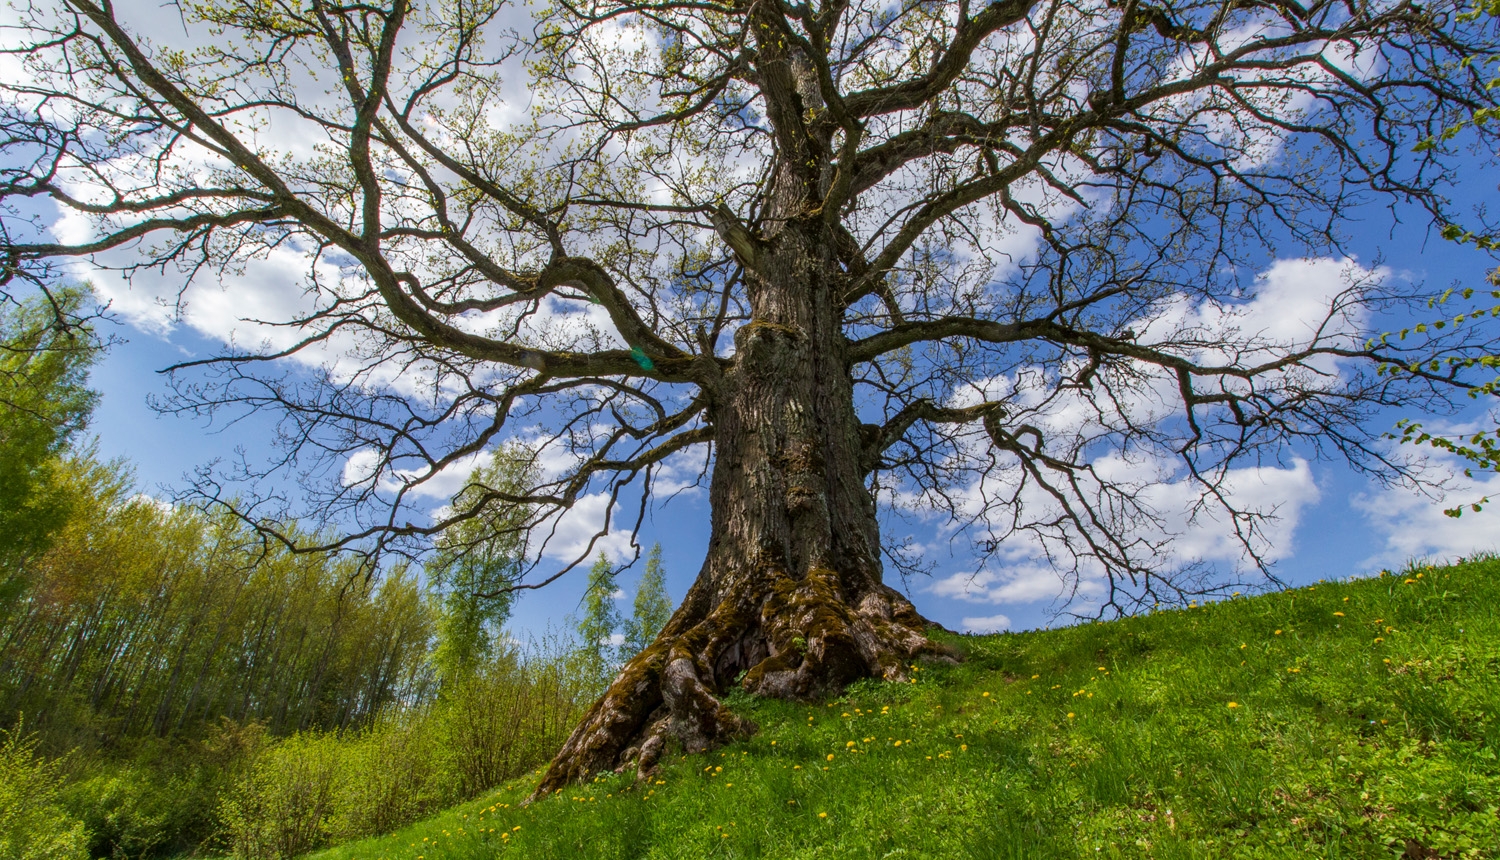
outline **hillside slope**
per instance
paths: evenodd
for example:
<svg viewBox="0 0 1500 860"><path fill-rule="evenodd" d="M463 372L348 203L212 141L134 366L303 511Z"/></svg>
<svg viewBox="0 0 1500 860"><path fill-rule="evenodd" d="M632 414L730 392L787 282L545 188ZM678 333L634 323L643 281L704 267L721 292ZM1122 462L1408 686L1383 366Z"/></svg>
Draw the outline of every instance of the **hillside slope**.
<svg viewBox="0 0 1500 860"><path fill-rule="evenodd" d="M834 702L809 706L737 698L732 704L763 727L753 739L706 755L670 758L649 786L613 774L526 808L519 805L531 787L525 780L383 839L350 844L318 856L330 858L683 858L1452 857L1500 857L1500 561L1490 559L1347 583L1332 583L1118 621L1047 631L957 639L969 658L961 666L923 668L911 685L860 684Z"/></svg>

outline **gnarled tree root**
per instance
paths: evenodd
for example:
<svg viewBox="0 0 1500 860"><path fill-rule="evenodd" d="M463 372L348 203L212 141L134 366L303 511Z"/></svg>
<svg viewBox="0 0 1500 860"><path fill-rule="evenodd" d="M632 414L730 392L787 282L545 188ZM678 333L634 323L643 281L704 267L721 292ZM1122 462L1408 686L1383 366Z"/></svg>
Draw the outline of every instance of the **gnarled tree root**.
<svg viewBox="0 0 1500 860"><path fill-rule="evenodd" d="M534 800L607 771L622 771L634 764L639 779L649 775L672 742L688 753L701 752L754 733L758 727L725 708L715 694L737 683L750 693L789 700L813 700L863 677L905 681L911 661L920 658L953 661L953 651L928 639L924 632L931 626L900 593L876 584L852 603L846 600L837 573L816 567L801 579L772 573L756 592L725 596L706 614L694 612L688 600L651 646L629 662L567 740L533 794Z"/></svg>

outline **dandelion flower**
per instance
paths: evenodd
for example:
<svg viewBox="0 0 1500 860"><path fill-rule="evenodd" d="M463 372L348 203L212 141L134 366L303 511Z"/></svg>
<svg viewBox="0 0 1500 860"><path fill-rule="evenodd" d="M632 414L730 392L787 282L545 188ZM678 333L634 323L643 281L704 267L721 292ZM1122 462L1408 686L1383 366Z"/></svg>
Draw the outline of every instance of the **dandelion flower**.
<svg viewBox="0 0 1500 860"><path fill-rule="evenodd" d="M1227 707L1231 709L1236 709L1240 707L1238 703L1232 701L1227 703Z"/></svg>
<svg viewBox="0 0 1500 860"><path fill-rule="evenodd" d="M1273 634L1274 635L1281 635L1283 631L1280 629L1276 629Z"/></svg>
<svg viewBox="0 0 1500 860"><path fill-rule="evenodd" d="M1068 719L1072 719L1076 716L1074 712L1070 712L1066 715Z"/></svg>
<svg viewBox="0 0 1500 860"><path fill-rule="evenodd" d="M821 819L826 819L829 815L825 812L820 812L817 816Z"/></svg>
<svg viewBox="0 0 1500 860"><path fill-rule="evenodd" d="M827 757L827 761L833 761L835 758L834 754L828 754Z"/></svg>
<svg viewBox="0 0 1500 860"><path fill-rule="evenodd" d="M982 693L982 697L989 697L990 693L986 691Z"/></svg>
<svg viewBox="0 0 1500 860"><path fill-rule="evenodd" d="M1345 615L1346 614L1340 611L1337 611L1332 614L1336 617L1344 617Z"/></svg>

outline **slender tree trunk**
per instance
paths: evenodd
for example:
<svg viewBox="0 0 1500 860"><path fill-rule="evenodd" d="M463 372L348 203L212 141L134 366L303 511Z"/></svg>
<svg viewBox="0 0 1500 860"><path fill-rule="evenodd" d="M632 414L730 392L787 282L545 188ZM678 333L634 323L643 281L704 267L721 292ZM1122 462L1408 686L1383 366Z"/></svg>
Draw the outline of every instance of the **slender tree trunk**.
<svg viewBox="0 0 1500 860"><path fill-rule="evenodd" d="M827 243L807 221L784 228L770 242L748 285L754 320L736 333L736 364L712 395L710 417L715 429L715 460L711 481L712 532L706 560L687 597L652 645L631 660L567 741L533 796L634 762L641 776L650 772L669 741L695 753L756 729L722 706L714 695L736 684L753 693L787 699L812 699L862 677L904 680L908 661L921 654L947 655L924 636L927 623L902 595L882 583L876 509L862 476L860 435L838 299L839 268Z"/></svg>

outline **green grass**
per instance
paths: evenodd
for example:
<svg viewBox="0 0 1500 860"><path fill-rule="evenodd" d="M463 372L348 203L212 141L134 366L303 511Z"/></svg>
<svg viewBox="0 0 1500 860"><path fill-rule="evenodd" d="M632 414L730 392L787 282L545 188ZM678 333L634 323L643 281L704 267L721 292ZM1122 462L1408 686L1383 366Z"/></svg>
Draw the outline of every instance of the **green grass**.
<svg viewBox="0 0 1500 860"><path fill-rule="evenodd" d="M756 737L710 754L671 758L649 786L612 774L523 808L535 776L387 837L346 845L318 856L329 858L714 858L1387 857L1500 857L1500 561L1491 559L1347 583L1330 583L1109 623L955 640L969 658L960 666L922 668L911 685L859 684L831 704L799 705L737 697L730 704L762 725Z"/></svg>

